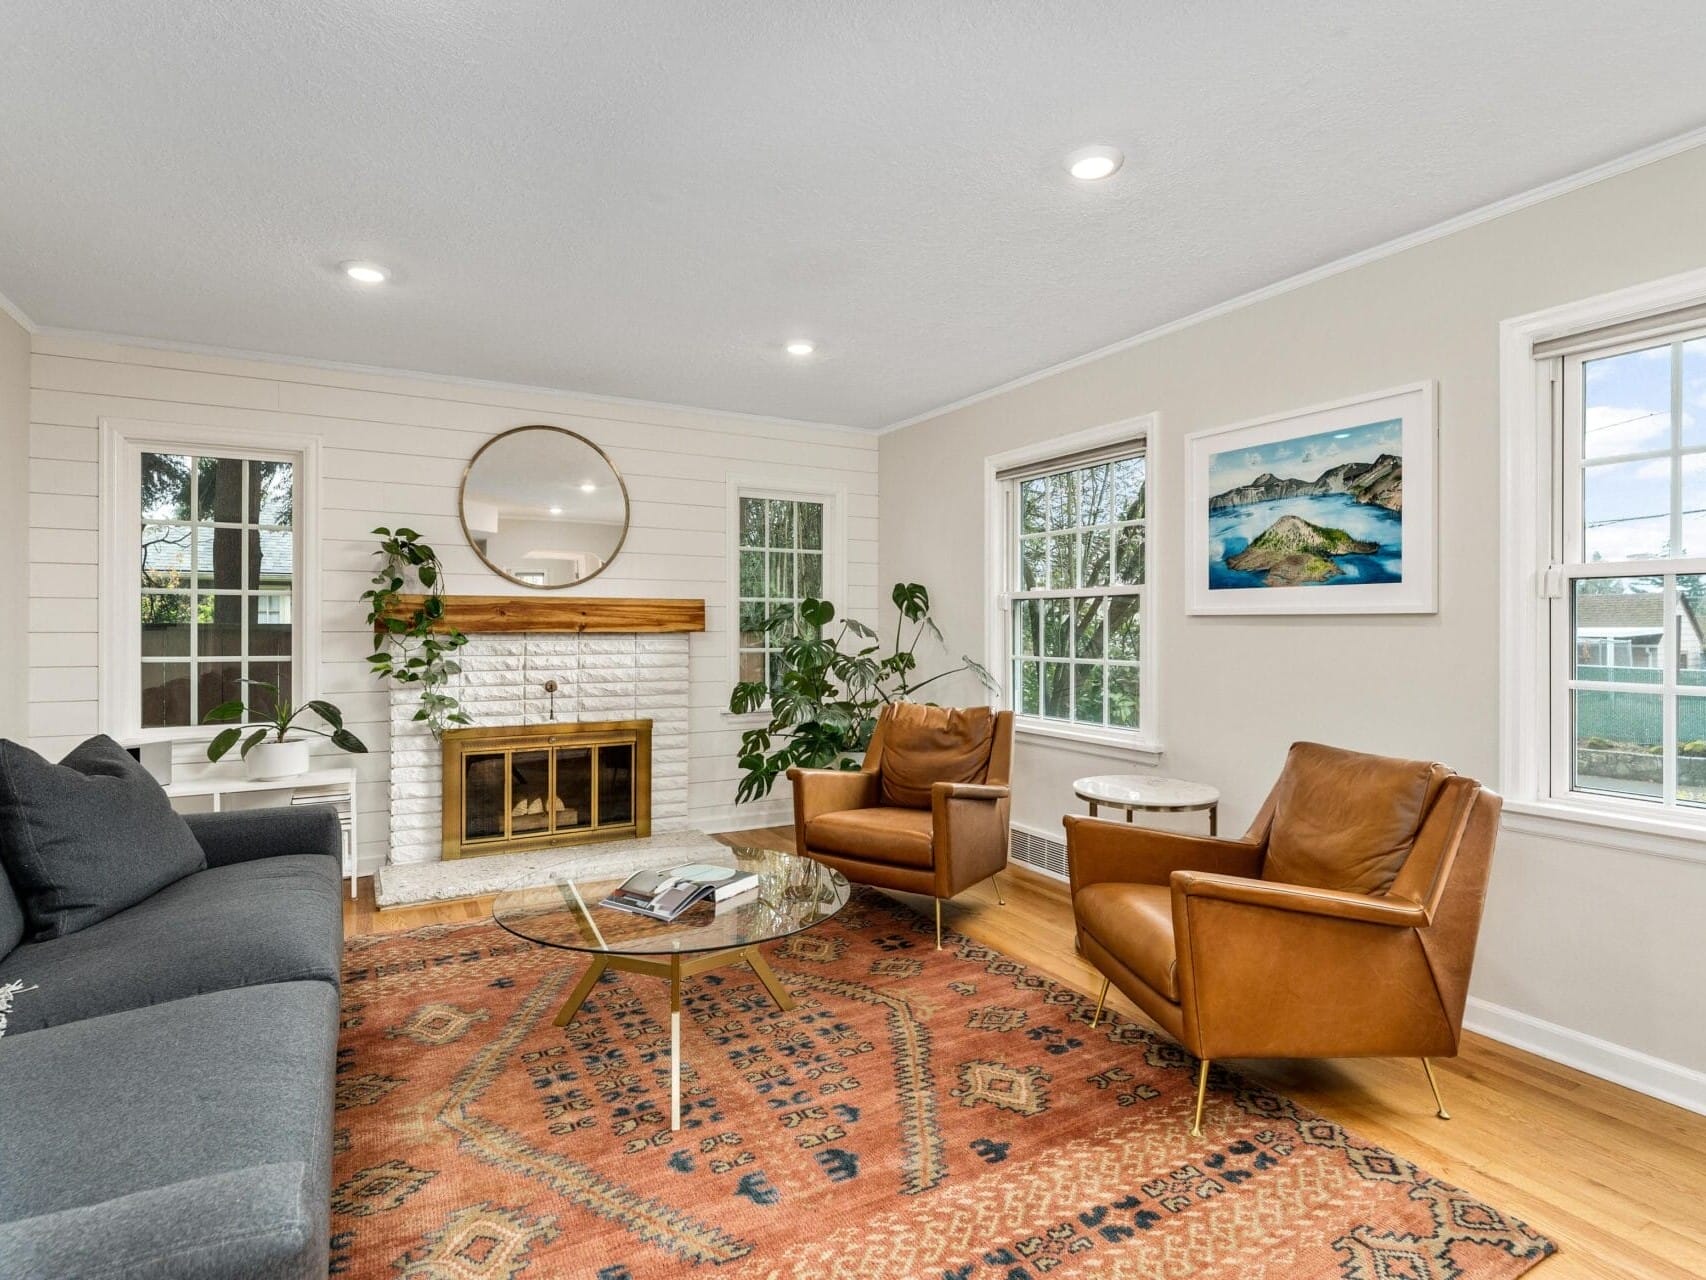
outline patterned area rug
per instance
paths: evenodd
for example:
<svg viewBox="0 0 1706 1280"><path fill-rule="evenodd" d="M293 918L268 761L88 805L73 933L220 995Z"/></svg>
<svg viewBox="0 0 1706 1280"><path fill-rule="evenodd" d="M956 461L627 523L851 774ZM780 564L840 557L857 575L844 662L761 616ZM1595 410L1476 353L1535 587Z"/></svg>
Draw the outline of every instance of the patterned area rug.
<svg viewBox="0 0 1706 1280"><path fill-rule="evenodd" d="M551 1023L582 967L577 956L529 945L486 923L354 939L346 954L333 1202L333 1275L411 1280L501 1280L517 1276L644 1280L701 1271L746 1280L775 1277L1007 1280L1095 1276L1485 1280L1522 1274L1554 1249L1523 1224L1274 1094L1216 1073L1201 1141L1188 1136L1194 1064L1177 1046L1117 1016L1090 1029L1091 1002L987 947L957 936L937 953L929 921L877 894L861 890L837 920L766 950L799 1007L782 1014L745 966L710 971L688 984L683 1022L683 1130L668 1129L668 999L661 980L608 973L570 1029Z"/></svg>

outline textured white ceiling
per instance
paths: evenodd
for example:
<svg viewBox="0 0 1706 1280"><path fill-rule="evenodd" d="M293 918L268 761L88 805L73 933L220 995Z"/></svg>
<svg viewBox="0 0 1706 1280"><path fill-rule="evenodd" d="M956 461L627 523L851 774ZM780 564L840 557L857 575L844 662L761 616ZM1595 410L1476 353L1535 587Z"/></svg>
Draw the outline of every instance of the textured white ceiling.
<svg viewBox="0 0 1706 1280"><path fill-rule="evenodd" d="M1699 0L1514 0L1002 3L995 0L562 0L502 4L460 0L10 0L0 8L0 289L38 324L874 427L895 421L1705 123L1706 5ZM1077 186L1059 167L1064 153L1093 140L1119 144L1130 158L1109 183ZM397 273L393 286L361 291L333 273L348 258L378 259ZM818 356L795 362L779 346L794 334L817 340Z"/></svg>

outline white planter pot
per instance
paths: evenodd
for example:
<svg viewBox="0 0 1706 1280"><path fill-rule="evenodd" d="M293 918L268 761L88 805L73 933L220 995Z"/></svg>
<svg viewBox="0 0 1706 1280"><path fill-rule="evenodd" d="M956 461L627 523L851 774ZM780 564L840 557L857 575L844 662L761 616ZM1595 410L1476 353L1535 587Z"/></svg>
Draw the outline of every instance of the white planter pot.
<svg viewBox="0 0 1706 1280"><path fill-rule="evenodd" d="M310 765L309 743L300 741L266 741L254 747L244 759L248 777L253 780L264 781L293 777L307 772Z"/></svg>

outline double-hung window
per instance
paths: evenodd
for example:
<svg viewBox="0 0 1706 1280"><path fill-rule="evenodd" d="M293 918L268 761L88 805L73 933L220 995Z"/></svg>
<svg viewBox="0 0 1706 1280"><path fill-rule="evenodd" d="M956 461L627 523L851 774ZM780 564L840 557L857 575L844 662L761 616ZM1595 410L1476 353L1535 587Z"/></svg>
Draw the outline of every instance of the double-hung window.
<svg viewBox="0 0 1706 1280"><path fill-rule="evenodd" d="M1550 694L1549 786L1554 799L1620 804L1681 816L1706 810L1706 323L1689 329L1615 338L1540 354L1549 361L1559 439L1555 458L1554 562L1546 577Z"/></svg>
<svg viewBox="0 0 1706 1280"><path fill-rule="evenodd" d="M1005 670L1010 705L1024 726L1086 731L1090 736L1142 736L1145 729L1145 620L1148 615L1146 456L1141 440L1048 459L996 472L1005 514L1003 557L1004 595L1007 606Z"/></svg>
<svg viewBox="0 0 1706 1280"><path fill-rule="evenodd" d="M312 595L307 562L315 557L305 526L310 520L311 449L257 448L185 428L183 438L158 434L147 423L108 428L109 508L114 514L103 556L107 622L114 642L103 651L103 717L114 731L132 736L169 737L198 729L211 709L232 698L263 706L268 695L251 682L275 685L280 698L296 702L312 695L315 642L305 618Z"/></svg>

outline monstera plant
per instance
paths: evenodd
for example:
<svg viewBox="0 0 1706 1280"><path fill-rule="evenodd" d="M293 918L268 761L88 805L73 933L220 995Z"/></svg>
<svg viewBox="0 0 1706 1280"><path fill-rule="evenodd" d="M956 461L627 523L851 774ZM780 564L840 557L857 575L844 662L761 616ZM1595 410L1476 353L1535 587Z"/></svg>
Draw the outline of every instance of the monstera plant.
<svg viewBox="0 0 1706 1280"><path fill-rule="evenodd" d="M780 644L780 669L774 680L741 681L733 687L729 710L742 715L769 708L769 723L742 734L739 763L742 773L736 792L737 803L763 798L789 767L857 769L884 704L913 698L921 689L951 675L970 670L988 689L996 686L985 666L962 654L959 665L919 680L916 650L926 634L941 645L943 636L930 615L929 591L918 583L899 583L890 595L898 614L893 639L886 652L877 631L855 618L839 616L831 601L810 598L775 608L763 620L763 630Z"/></svg>

